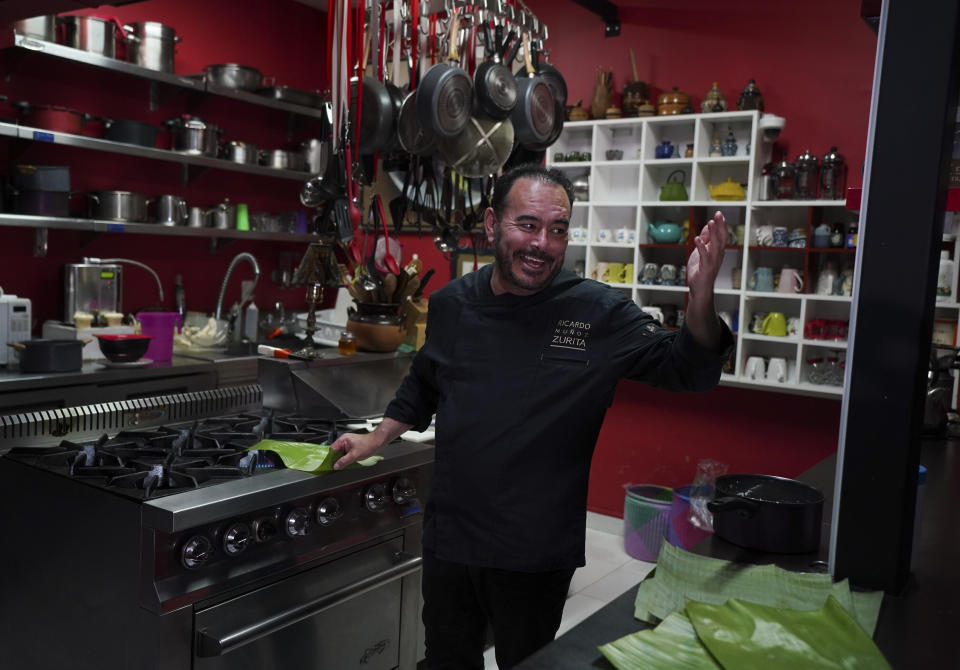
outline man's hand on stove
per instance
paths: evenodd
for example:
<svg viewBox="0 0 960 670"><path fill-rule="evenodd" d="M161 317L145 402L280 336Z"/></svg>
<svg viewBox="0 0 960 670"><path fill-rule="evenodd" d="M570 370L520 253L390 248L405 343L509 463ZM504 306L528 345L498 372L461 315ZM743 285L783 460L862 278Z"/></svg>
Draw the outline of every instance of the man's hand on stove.
<svg viewBox="0 0 960 670"><path fill-rule="evenodd" d="M355 462L372 456L381 448L411 428L411 424L405 424L385 416L375 431L366 434L350 433L343 434L331 444L331 449L345 453L344 455L334 463L334 469L339 470Z"/></svg>

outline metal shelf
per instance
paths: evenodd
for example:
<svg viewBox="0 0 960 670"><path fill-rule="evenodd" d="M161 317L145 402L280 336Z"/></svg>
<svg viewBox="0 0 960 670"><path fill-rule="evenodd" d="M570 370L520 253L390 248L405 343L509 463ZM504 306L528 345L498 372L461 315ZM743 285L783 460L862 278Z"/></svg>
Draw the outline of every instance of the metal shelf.
<svg viewBox="0 0 960 670"><path fill-rule="evenodd" d="M137 223L119 222L95 219L50 217L15 214L0 214L0 227L22 227L40 229L49 229L159 235L167 235L187 237L240 239L291 242L316 242L317 236L310 234L260 232L256 231L242 231L233 229L193 228L182 226L168 226L155 223Z"/></svg>
<svg viewBox="0 0 960 670"><path fill-rule="evenodd" d="M184 165L251 174L266 177L305 181L311 176L309 172L270 168L262 166L236 163L225 159L180 153L175 151L112 141L103 139L50 131L38 128L0 122L0 136L16 137L23 140L49 143L171 162Z"/></svg>
<svg viewBox="0 0 960 670"><path fill-rule="evenodd" d="M323 109L298 105L249 92L222 88L207 84L202 76L168 73L142 67L135 64L24 35L14 33L13 48L31 52L40 53L56 58L79 63L140 78L146 80L197 92L229 98L268 108L276 109L319 119L324 117L325 113Z"/></svg>

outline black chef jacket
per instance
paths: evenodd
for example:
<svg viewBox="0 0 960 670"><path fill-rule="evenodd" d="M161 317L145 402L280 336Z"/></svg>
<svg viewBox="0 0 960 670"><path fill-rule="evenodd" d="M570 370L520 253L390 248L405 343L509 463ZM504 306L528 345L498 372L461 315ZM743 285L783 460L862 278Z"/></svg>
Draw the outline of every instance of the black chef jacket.
<svg viewBox="0 0 960 670"><path fill-rule="evenodd" d="M549 287L531 296L494 295L490 287L492 264L452 282L431 295L425 341L385 415L423 431L436 412L436 444L433 489L425 511L424 543L442 560L520 571L567 569L584 565L586 506L590 462L603 419L619 380L625 376L668 390L706 390L716 386L732 337L724 325L723 353L702 348L685 327L673 332L661 327L623 292L563 270Z"/></svg>

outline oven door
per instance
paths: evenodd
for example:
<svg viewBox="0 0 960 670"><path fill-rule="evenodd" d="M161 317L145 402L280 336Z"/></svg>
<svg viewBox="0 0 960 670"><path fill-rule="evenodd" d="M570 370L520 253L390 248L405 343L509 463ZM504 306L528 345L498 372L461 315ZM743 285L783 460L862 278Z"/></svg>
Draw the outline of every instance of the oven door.
<svg viewBox="0 0 960 670"><path fill-rule="evenodd" d="M407 654L401 647L401 607L403 599L418 598L421 557L401 553L402 539L396 538L333 561L232 599L195 611L194 670L315 670L319 668L386 670L408 664L400 658ZM405 632L412 622L403 622Z"/></svg>

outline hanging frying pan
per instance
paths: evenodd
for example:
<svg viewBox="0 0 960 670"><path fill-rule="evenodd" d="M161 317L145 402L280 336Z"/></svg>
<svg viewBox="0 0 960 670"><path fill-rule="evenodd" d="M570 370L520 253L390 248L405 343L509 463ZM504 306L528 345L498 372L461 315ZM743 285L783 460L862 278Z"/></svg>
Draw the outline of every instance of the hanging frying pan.
<svg viewBox="0 0 960 670"><path fill-rule="evenodd" d="M356 138L360 155L369 155L380 151L387 147L393 135L396 122L393 98L384 83L372 76L365 76L362 81L362 105L359 123L354 122L358 133ZM355 81L351 81L351 109L356 110L357 87Z"/></svg>
<svg viewBox="0 0 960 670"><path fill-rule="evenodd" d="M420 123L420 118L417 112L417 100L419 93L419 89L408 94L402 104L397 127L397 135L402 148L409 153L420 156L429 156L435 149L437 142L436 136Z"/></svg>
<svg viewBox="0 0 960 670"><path fill-rule="evenodd" d="M506 119L516 105L518 93L516 80L509 69L500 62L499 45L502 39L503 25L496 25L496 44L491 44L490 32L487 23L483 23L482 27L488 59L479 65L474 74L474 86L477 106L487 116L494 119Z"/></svg>
<svg viewBox="0 0 960 670"><path fill-rule="evenodd" d="M548 62L539 60L540 53L539 44L532 45L532 56L534 68L537 74L547 83L554 95L555 99L561 102L561 108L564 112L568 94L567 87L564 77L557 68Z"/></svg>
<svg viewBox="0 0 960 670"><path fill-rule="evenodd" d="M416 107L418 119L422 125L432 133L442 138L455 137L464 129L469 121L473 105L473 84L468 74L458 65L459 61L457 42L459 19L457 14L453 13L450 22L450 33L448 38L450 63L437 63L427 71L417 89Z"/></svg>
<svg viewBox="0 0 960 670"><path fill-rule="evenodd" d="M440 140L439 153L454 171L466 177L483 177L497 172L504 164L512 151L514 143L514 129L510 119L494 119L487 117L471 117L470 122L461 134L454 138Z"/></svg>
<svg viewBox="0 0 960 670"><path fill-rule="evenodd" d="M565 108L561 102L555 99L554 123L553 128L545 141L541 143L530 143L525 146L533 152L544 151L556 142L563 130L565 118Z"/></svg>
<svg viewBox="0 0 960 670"><path fill-rule="evenodd" d="M528 77L517 79L518 89L518 101L511 115L517 139L522 145L539 145L547 141L554 129L556 110L555 100L551 89L541 77L537 76L533 68L530 49L529 35L525 33L523 37L525 65Z"/></svg>

